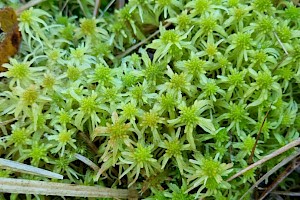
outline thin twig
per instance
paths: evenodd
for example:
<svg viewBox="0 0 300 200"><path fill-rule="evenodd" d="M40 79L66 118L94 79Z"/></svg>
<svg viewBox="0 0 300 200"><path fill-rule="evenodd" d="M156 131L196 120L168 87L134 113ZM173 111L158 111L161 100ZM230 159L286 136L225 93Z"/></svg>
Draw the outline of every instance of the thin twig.
<svg viewBox="0 0 300 200"><path fill-rule="evenodd" d="M265 115L259 130L257 134L255 143L252 149L251 154L248 160L248 164L254 163L253 162L253 158L254 154L259 138L262 131L262 129L266 120L267 116L268 116L269 112L271 109L272 103L269 107L269 108L266 114Z"/></svg>
<svg viewBox="0 0 300 200"><path fill-rule="evenodd" d="M83 138L81 139L85 139L84 140L95 154L98 154L98 149L95 145L87 136L87 135L82 132L79 132L79 135Z"/></svg>
<svg viewBox="0 0 300 200"><path fill-rule="evenodd" d="M232 143L233 139L232 135L232 131L229 131L230 139L229 153L230 154L229 159L231 163L232 161L232 156L230 156L234 154L232 153L233 151L233 147Z"/></svg>
<svg viewBox="0 0 300 200"><path fill-rule="evenodd" d="M270 193L275 194L277 194L287 196L295 196L300 197L300 192L293 192L279 191L274 191Z"/></svg>
<svg viewBox="0 0 300 200"><path fill-rule="evenodd" d="M115 1L116 0L111 0L107 6L105 8L100 16L100 18L103 17L103 16L105 13L111 6Z"/></svg>
<svg viewBox="0 0 300 200"><path fill-rule="evenodd" d="M299 155L300 155L300 151L299 149L296 153L291 155L283 160L274 167L263 176L251 186L251 188L244 193L244 194L240 199L240 200L244 199L246 195L256 187L262 182L266 179L272 174L274 173L283 166L292 160Z"/></svg>
<svg viewBox="0 0 300 200"><path fill-rule="evenodd" d="M289 55L285 54L284 56L280 61L275 67L272 71L273 74L283 62L287 59Z"/></svg>
<svg viewBox="0 0 300 200"><path fill-rule="evenodd" d="M259 200L263 200L267 195L277 187L279 183L280 183L290 174L298 167L300 166L300 157L298 157L276 178L273 182L263 193L260 197Z"/></svg>
<svg viewBox="0 0 300 200"><path fill-rule="evenodd" d="M70 0L66 0L62 8L61 7L61 12L63 12L67 5L69 1Z"/></svg>
<svg viewBox="0 0 300 200"><path fill-rule="evenodd" d="M27 9L36 5L43 2L44 1L46 0L31 0L31 1L23 5L19 8L16 10L17 15L18 15L22 14L20 13Z"/></svg>
<svg viewBox="0 0 300 200"><path fill-rule="evenodd" d="M129 48L127 50L120 54L115 57L118 59L120 59L127 55L147 42L154 37L160 33L160 31L158 30L156 31L148 37L140 42ZM172 24L169 22L165 24L164 27L166 28Z"/></svg>
<svg viewBox="0 0 300 200"><path fill-rule="evenodd" d="M105 188L97 186L85 186L72 184L58 183L42 181L27 180L23 179L4 178L0 178L0 192L11 193L26 194L49 195L62 196L83 197L87 197L110 198L123 198L127 199L132 198L138 199L138 195L137 191L133 190L121 189L117 189Z"/></svg>
<svg viewBox="0 0 300 200"><path fill-rule="evenodd" d="M248 171L252 169L275 157L296 146L300 144L300 138L299 138L295 140L282 147L270 154L264 157L260 160L254 163L242 170L235 174L229 178L228 177L227 181L230 181L234 179Z"/></svg>
<svg viewBox="0 0 300 200"><path fill-rule="evenodd" d="M93 13L93 17L95 17L96 18L98 14L98 11L101 5L101 0L95 0L95 4Z"/></svg>

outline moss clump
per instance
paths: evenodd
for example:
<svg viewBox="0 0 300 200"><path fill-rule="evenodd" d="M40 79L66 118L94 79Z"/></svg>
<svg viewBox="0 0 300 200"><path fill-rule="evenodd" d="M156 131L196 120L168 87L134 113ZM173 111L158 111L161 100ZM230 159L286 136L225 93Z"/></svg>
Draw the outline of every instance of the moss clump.
<svg viewBox="0 0 300 200"><path fill-rule="evenodd" d="M246 166L260 125L269 110L267 121L254 153L254 161L299 137L299 122L298 118L300 71L299 51L300 41L299 8L286 0L275 6L270 0L216 0L212 1L202 0L131 0L121 9L112 9L100 16L92 17L94 1L68 1L64 7L56 0L52 0L40 4L21 13L19 17L19 25L22 36L22 44L19 54L2 66L8 70L1 73L0 110L0 121L18 119L7 124L0 124L0 157L28 163L64 175L66 182L89 185L101 184L110 187L126 188L131 186L144 192L144 197L155 199L187 199L198 198L239 199L257 176L252 172L250 177L227 182L227 178ZM99 173L75 163L74 153L81 154L100 166ZM2 174L7 177L39 178L12 172ZM88 138L86 142L82 141L82 133ZM11 1L5 1L0 6L9 5ZM130 51L139 42L144 43ZM263 167L259 173L266 173ZM296 178L290 183L297 184ZM245 188L240 190L241 183Z"/></svg>

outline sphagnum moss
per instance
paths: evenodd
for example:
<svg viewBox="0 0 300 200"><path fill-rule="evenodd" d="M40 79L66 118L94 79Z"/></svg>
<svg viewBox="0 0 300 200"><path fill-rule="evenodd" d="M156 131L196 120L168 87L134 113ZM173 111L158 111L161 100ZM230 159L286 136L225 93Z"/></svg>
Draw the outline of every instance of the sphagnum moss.
<svg viewBox="0 0 300 200"><path fill-rule="evenodd" d="M269 112L252 158L254 162L262 157L299 137L299 76L300 72L299 57L300 38L299 8L290 1L283 0L277 5L270 0L241 1L235 0L131 0L121 9L92 18L93 1L70 1L62 8L57 0L51 0L52 4L44 2L21 13L19 17L19 25L23 40L19 54L2 66L8 70L0 74L2 83L0 94L0 120L5 121L16 118L8 123L0 123L0 156L12 160L28 163L64 175L66 182L79 184L126 188L131 187L144 192L143 196L152 199L191 199L204 197L208 199L239 199L259 174L254 170L236 181L225 181L234 173L246 167L265 113ZM100 166L97 172L78 163L74 157L76 153L81 154ZM154 38L126 57L120 58L122 52L147 38L157 30ZM0 176L10 177L43 179L20 173L4 172ZM91 139L86 145L79 134ZM275 165L280 158L268 165L268 169ZM0 6L9 5L11 1L4 1ZM14 194L10 197L17 199L18 195ZM26 199L35 198L27 194ZM262 167L260 173L266 172ZM294 185L299 184L295 178Z"/></svg>

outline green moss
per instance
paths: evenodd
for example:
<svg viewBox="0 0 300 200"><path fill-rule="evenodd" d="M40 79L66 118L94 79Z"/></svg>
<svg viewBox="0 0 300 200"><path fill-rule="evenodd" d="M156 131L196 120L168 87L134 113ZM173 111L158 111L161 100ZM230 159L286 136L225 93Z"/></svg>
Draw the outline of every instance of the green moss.
<svg viewBox="0 0 300 200"><path fill-rule="evenodd" d="M283 0L279 5L273 5L271 0L211 0L147 0L129 0L125 6L119 9L110 8L104 14L93 17L94 1L69 1L62 5L60 1L52 0L37 5L22 12L19 17L19 28L22 34L22 43L18 54L2 65L5 72L0 72L0 148L1 156L43 168L64 175L64 181L76 184L96 184L94 178L102 180L105 187L132 187L142 192L142 198L155 199L192 199L196 198L219 199L239 199L256 179L267 172L263 165L258 172L251 171L233 181L225 181L232 175L246 166L260 129L263 136L259 137L253 156L254 161L258 160L293 140L299 137L299 55L299 8L291 2ZM99 173L75 160L74 153L88 154L90 160L101 168ZM0 176L22 178L22 173L3 171ZM20 1L3 1L0 6L9 6L13 2L15 7L21 5ZM299 180L292 177L291 186L299 185ZM269 111L265 124L261 129L262 122L267 111ZM274 161L268 164L268 169L278 164ZM101 8L109 2L101 1ZM6 34L1 34L2 41ZM19 195L12 195L16 200ZM30 178L41 179L30 175Z"/></svg>

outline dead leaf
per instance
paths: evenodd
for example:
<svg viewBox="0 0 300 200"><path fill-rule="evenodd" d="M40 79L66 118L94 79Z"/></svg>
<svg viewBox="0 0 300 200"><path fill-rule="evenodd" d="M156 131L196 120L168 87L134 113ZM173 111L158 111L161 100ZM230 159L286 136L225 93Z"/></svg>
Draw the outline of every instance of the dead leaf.
<svg viewBox="0 0 300 200"><path fill-rule="evenodd" d="M12 8L8 7L4 7L6 8L0 9L0 33L4 35L3 36L2 40L0 42L0 72L6 71L6 68L2 67L2 63L3 64L9 61L9 58L17 53L21 42L21 34L19 30L17 18L17 16L15 12Z"/></svg>

